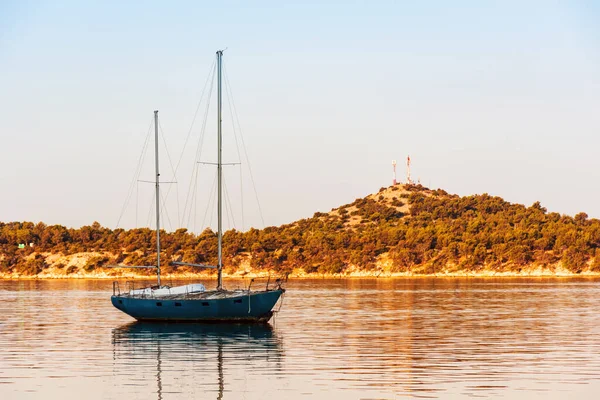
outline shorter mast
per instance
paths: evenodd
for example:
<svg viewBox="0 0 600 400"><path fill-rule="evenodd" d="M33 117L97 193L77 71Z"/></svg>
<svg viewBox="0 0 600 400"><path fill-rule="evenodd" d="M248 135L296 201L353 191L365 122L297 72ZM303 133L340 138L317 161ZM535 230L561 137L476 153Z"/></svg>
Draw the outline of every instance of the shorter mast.
<svg viewBox="0 0 600 400"><path fill-rule="evenodd" d="M158 110L155 110L154 113L155 137L155 165L156 179L155 183L156 211L156 231L157 265L156 264L157 272L157 280L159 289L161 285L160 270L160 204L159 179L160 175L159 170L159 158L158 135Z"/></svg>

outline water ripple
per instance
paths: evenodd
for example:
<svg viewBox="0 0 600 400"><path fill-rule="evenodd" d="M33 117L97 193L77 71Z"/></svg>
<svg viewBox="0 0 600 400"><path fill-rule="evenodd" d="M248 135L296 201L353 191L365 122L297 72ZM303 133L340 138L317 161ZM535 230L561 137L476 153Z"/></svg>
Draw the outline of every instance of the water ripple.
<svg viewBox="0 0 600 400"><path fill-rule="evenodd" d="M600 281L589 279L457 279L431 278L423 279L358 279L306 280L291 282L284 306L270 326L170 324L136 323L110 306L111 282L97 281L0 281L0 399L52 398L129 399L168 399L207 398L226 399L303 398L332 399L456 398L503 397L518 399L543 398L594 398L600 388Z"/></svg>

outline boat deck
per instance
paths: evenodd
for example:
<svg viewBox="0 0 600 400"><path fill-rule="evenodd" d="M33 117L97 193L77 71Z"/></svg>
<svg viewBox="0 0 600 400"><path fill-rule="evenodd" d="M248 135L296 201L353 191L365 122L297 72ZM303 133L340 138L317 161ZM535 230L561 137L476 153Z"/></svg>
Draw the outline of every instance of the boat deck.
<svg viewBox="0 0 600 400"><path fill-rule="evenodd" d="M234 298L245 296L251 296L257 293L263 293L266 291L251 291L243 289L239 289L235 290L216 290L178 294L161 294L157 295L153 294L131 294L127 292L116 294L116 296L125 298L146 299L177 300L212 300Z"/></svg>

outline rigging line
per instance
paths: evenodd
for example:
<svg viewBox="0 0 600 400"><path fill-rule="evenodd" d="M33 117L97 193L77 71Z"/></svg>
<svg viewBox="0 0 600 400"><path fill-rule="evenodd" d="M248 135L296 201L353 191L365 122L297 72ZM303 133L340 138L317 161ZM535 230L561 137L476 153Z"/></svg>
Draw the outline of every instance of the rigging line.
<svg viewBox="0 0 600 400"><path fill-rule="evenodd" d="M213 199L215 190L216 190L217 176L217 171L215 171L215 174L212 185L208 203L205 212L202 223L201 230L204 230L207 215L208 211L211 207L211 203Z"/></svg>
<svg viewBox="0 0 600 400"><path fill-rule="evenodd" d="M193 227L192 232L196 232L197 214L198 192L197 177L196 179L196 183L194 187L193 202L194 208ZM190 212L191 214L191 209Z"/></svg>
<svg viewBox="0 0 600 400"><path fill-rule="evenodd" d="M139 182L137 182L136 189L136 201L135 220L135 228L139 227L138 226L138 217L139 199Z"/></svg>
<svg viewBox="0 0 600 400"><path fill-rule="evenodd" d="M234 137L239 162L241 163L242 161L241 153L240 153L237 135L236 125L234 119L233 110L231 102L231 97L230 92L228 89L227 82L225 86L228 97L227 95L227 99L229 106L229 113L231 118Z"/></svg>
<svg viewBox="0 0 600 400"><path fill-rule="evenodd" d="M210 215L210 220L209 225L211 228L212 229L213 218L214 216L214 212L211 212ZM209 208L212 208L214 207L214 200L213 202L212 207Z"/></svg>
<svg viewBox="0 0 600 400"><path fill-rule="evenodd" d="M244 211L243 188L243 180L242 173L243 169L241 165L242 161L241 153L240 152L237 134L236 125L234 120L233 109L231 102L232 96L226 80L225 86L227 94L227 99L229 106L229 114L231 118L232 125L236 148L238 156L238 159L240 163L240 193L241 211L242 227L242 231L244 231Z"/></svg>
<svg viewBox="0 0 600 400"><path fill-rule="evenodd" d="M147 222L146 226L149 228L151 228L152 218L153 205L155 201L156 193L156 191L152 191L152 198L148 214Z"/></svg>
<svg viewBox="0 0 600 400"><path fill-rule="evenodd" d="M197 184L198 171L199 167L197 164L192 173L191 179ZM188 214L188 217L187 224L185 225L187 229L190 229L190 221L192 217L192 209L190 205L190 210ZM195 200L195 194L196 186L195 184L193 190L192 192L190 187L191 194L192 193L191 203L192 205ZM181 218L185 219L185 207L184 210L184 214Z"/></svg>
<svg viewBox="0 0 600 400"><path fill-rule="evenodd" d="M229 93L228 97L231 97L231 101L238 126L239 131L241 140L249 171L254 191L255 196L259 210L259 214L260 216L264 228L265 224L264 219L256 187L255 181L253 175L252 170L247 151L243 137L241 126L235 105L230 84L229 83L228 76L226 70L225 65L223 65L223 69L225 80L226 85L226 89L228 88Z"/></svg>
<svg viewBox="0 0 600 400"><path fill-rule="evenodd" d="M201 94L200 99L197 105L192 122L185 141L182 152L178 161L176 171L180 164L183 154L185 148L188 142L196 120L198 112L200 108L205 91L209 81L214 81L214 77L216 66L216 60L213 60L213 62L210 69L209 68L209 73L203 87ZM212 91L212 83L211 87L210 91Z"/></svg>
<svg viewBox="0 0 600 400"><path fill-rule="evenodd" d="M170 155L167 145L164 132L160 120L159 121L159 125L161 136L163 140L163 142L167 155L168 160L173 172L173 181L176 181L175 171ZM177 219L179 222L180 218L179 197L178 185L176 189L177 212ZM170 192L170 186L166 193L162 206L163 211L166 206L166 201Z"/></svg>
<svg viewBox="0 0 600 400"><path fill-rule="evenodd" d="M151 129L153 125L153 120L151 120L144 145L138 161L138 164L136 168L133 179L138 181L141 174L147 152L148 147L150 143L151 133ZM133 186L130 187L130 192L128 197L126 206L123 208L122 213L125 212L130 200L133 193ZM120 221L123 215L123 213L118 220Z"/></svg>
<svg viewBox="0 0 600 400"><path fill-rule="evenodd" d="M214 87L215 75L216 68L213 72L210 89L209 90L208 97L204 114L200 137L197 148L195 158L193 161L195 167L202 151L203 143L205 135L208 114L210 109L210 100L211 100ZM187 193L182 219L184 219L190 197L192 188L192 182L193 177L190 177L190 183L188 189L188 195ZM190 203L190 214L192 205Z"/></svg>
<svg viewBox="0 0 600 400"><path fill-rule="evenodd" d="M202 103L208 83L209 81L214 82L214 78L216 67L216 60L214 60L210 68L201 93L200 99L198 102L191 124L189 129L181 152L178 161L174 170L174 177L177 172L183 158L187 144L191 136L198 112ZM212 92L212 88L213 84L211 82L211 87L210 92ZM210 101L209 97L208 104Z"/></svg>
<svg viewBox="0 0 600 400"><path fill-rule="evenodd" d="M226 207L226 209L228 209L231 215L231 221L233 222L233 226L229 220L229 214L228 217L228 222L230 226L230 229L233 228L235 229L236 224L233 212L233 208L231 202L227 189L226 181L224 178L223 183L224 188L226 203L225 201Z"/></svg>
<svg viewBox="0 0 600 400"><path fill-rule="evenodd" d="M201 136L197 148L196 154L196 158L194 162L199 162L201 157L206 130L206 126L208 121L208 116L210 109L210 101L212 97L214 86L215 78L211 83L211 88L209 94L205 111L203 118L203 122L201 130ZM214 73L213 76L214 79Z"/></svg>
<svg viewBox="0 0 600 400"><path fill-rule="evenodd" d="M151 130L153 123L153 117L150 122L142 150L138 159L138 162L131 182L128 191L125 202L123 206L116 225L117 229L124 214L126 210L134 190L135 182L139 177L139 176L149 141Z"/></svg>
<svg viewBox="0 0 600 400"><path fill-rule="evenodd" d="M230 228L231 230L231 221L229 213L230 209L228 206L227 197L227 192L224 180L223 180L225 199L225 212L227 220L228 225Z"/></svg>
<svg viewBox="0 0 600 400"><path fill-rule="evenodd" d="M245 231L245 224L244 209L243 190L243 185L242 168L240 165L240 175L239 173L240 179L240 193L241 213L241 220L242 218L241 224L242 232Z"/></svg>
<svg viewBox="0 0 600 400"><path fill-rule="evenodd" d="M197 172L196 168L194 168L190 176L190 180L188 192L188 195L186 195L186 204L184 207L183 213L179 222L180 227L181 226L185 226L188 230L189 228L189 221L190 217L188 213L188 217L187 222L185 225L183 224L186 219L186 213L188 197L191 190L192 184L193 183L196 176Z"/></svg>
<svg viewBox="0 0 600 400"><path fill-rule="evenodd" d="M173 229L168 212L168 209L164 209L164 207L162 211L161 210L161 215L164 216L166 216L167 222L168 222L170 231L173 231ZM161 200L162 200L164 204L166 201L165 197L164 197L161 192Z"/></svg>
<svg viewBox="0 0 600 400"><path fill-rule="evenodd" d="M190 221L192 218L192 206L195 202L196 197L197 193L197 189L198 172L199 174L198 168L194 168L196 169L193 169L192 178L193 176L194 182L193 189L190 188L192 194L188 219L186 227L187 229L191 229L193 233L195 226L195 222L191 225L190 226ZM185 208L184 211L185 213Z"/></svg>
<svg viewBox="0 0 600 400"><path fill-rule="evenodd" d="M225 182L225 178L224 176L222 180L223 184L223 197L224 201L222 200L224 204L225 211L225 215L227 219L227 223L231 230L231 221L229 213L230 209L228 205L227 198L227 191Z"/></svg>
<svg viewBox="0 0 600 400"><path fill-rule="evenodd" d="M196 171L197 171L192 194L189 213L191 218L192 210L193 206L193 218L192 231L196 233L197 218L198 198L199 198L198 194L199 188L198 180L200 169L200 165L197 164Z"/></svg>
<svg viewBox="0 0 600 400"><path fill-rule="evenodd" d="M233 229L237 229L238 224L237 226L235 219L235 215L234 212L233 203L231 199L231 196L230 198L226 188L226 196L229 198L227 199L229 202L229 208L231 213L231 217L233 225L232 227Z"/></svg>
<svg viewBox="0 0 600 400"><path fill-rule="evenodd" d="M213 219L216 213L215 210L215 206L218 200L217 187L218 180L217 177L218 174L216 170L215 173L215 182L214 189L213 193L211 197L211 204L209 205L208 210L212 210L213 211L209 211L210 219L210 221L207 227L208 227L212 230Z"/></svg>
<svg viewBox="0 0 600 400"><path fill-rule="evenodd" d="M183 221L185 218L186 212L188 212L188 222L186 226L189 230L189 221L191 217L192 209L192 205L194 201L195 185L197 181L197 177L199 165L194 163L194 168L192 169L192 173L190 177L190 181L188 187L188 189L184 206L183 214L181 217L180 225L183 225ZM189 213L188 210L188 202L190 204Z"/></svg>
<svg viewBox="0 0 600 400"><path fill-rule="evenodd" d="M197 214L198 192L198 177L200 169L199 165L196 170L196 177L194 186L194 190L192 198L192 203L194 207L193 227L192 231L195 232L196 228L197 218ZM190 215L191 213L191 205L190 207Z"/></svg>

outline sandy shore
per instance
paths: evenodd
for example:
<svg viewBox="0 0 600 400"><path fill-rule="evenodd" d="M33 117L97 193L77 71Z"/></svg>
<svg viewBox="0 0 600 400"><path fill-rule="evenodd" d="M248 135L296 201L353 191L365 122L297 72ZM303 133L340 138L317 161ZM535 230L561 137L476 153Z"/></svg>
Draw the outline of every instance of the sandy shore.
<svg viewBox="0 0 600 400"><path fill-rule="evenodd" d="M302 271L295 271L288 275L288 279L361 278L421 278L433 277L464 278L468 277L477 278L494 278L505 277L509 278L522 277L588 277L592 278L600 277L600 273L588 271L576 273L565 270L552 271L548 270L533 269L528 271L512 272L481 271L477 272L443 272L432 274L408 273L396 273L376 271L351 272L344 274L336 274L306 273ZM69 274L43 273L36 275L27 275L0 273L0 280L42 280L65 279L120 279L143 280L153 279L156 275L122 274L116 274L112 271L97 271L99 272ZM270 276L272 280L282 275L263 272L239 272L232 274L223 273L224 279L251 279L255 278L266 279ZM216 279L216 274L177 273L170 274L161 274L163 279Z"/></svg>
<svg viewBox="0 0 600 400"><path fill-rule="evenodd" d="M425 266L414 266L410 272L394 272L393 264L386 253L378 257L376 265L371 269L365 269L355 265L348 266L344 272L340 274L307 273L301 268L294 268L287 277L294 279L339 278L404 278L427 277L547 277L600 277L600 271L592 271L590 262L579 273L573 272L563 267L560 262L547 266L533 265L519 267L503 266L509 271L498 271L491 267L484 266L476 271L460 270L457 265L451 264L441 267L434 273L425 273ZM31 260L38 254L43 256L47 265L38 275L30 275L13 272L0 272L0 279L108 279L153 279L155 276L152 270L128 269L118 269L102 267L87 271L86 266L90 259L101 257L115 257L111 252L83 252L69 255L46 253L33 253L26 258ZM262 278L266 279L270 276L274 279L284 274L271 271L253 270L247 257L236 267L225 267L223 273L224 279L243 279ZM160 275L166 279L216 279L216 274L215 270L201 272L183 267L174 270L170 267L166 267Z"/></svg>

